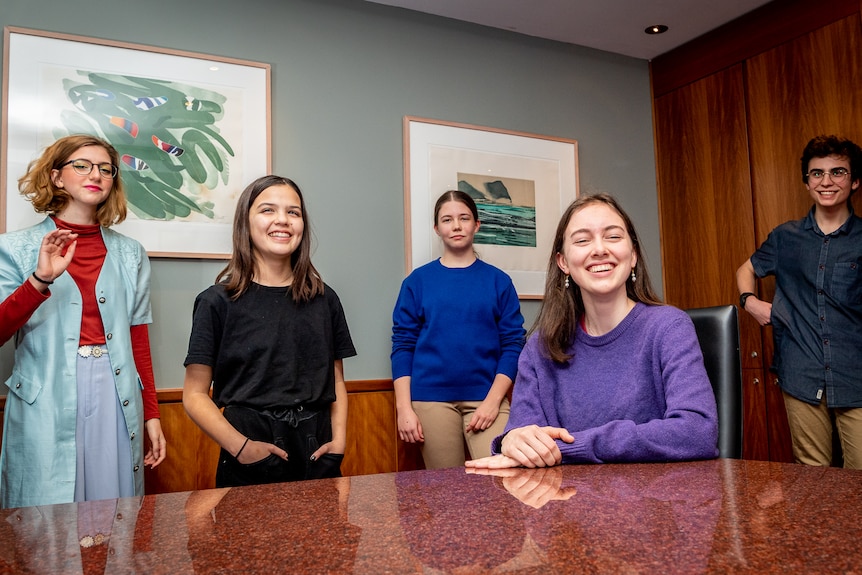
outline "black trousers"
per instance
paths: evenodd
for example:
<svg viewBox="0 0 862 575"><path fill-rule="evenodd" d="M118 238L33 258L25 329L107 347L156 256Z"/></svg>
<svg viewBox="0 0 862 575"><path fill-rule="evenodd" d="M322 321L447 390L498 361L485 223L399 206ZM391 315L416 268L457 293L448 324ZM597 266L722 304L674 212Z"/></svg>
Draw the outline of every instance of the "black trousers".
<svg viewBox="0 0 862 575"><path fill-rule="evenodd" d="M216 474L216 487L228 487L335 477L341 477L340 467L344 454L325 454L314 462L309 459L319 447L332 439L330 409L316 411L300 408L275 412L264 412L241 406L227 406L224 410L224 416L238 431L252 440L272 443L289 453L287 462L273 454L259 461L243 465L232 455L222 448Z"/></svg>

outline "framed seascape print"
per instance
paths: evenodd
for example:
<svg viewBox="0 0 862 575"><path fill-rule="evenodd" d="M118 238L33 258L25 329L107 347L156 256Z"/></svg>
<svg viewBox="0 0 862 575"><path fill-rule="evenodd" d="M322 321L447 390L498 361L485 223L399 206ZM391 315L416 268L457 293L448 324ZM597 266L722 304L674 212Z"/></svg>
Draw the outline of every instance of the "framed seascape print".
<svg viewBox="0 0 862 575"><path fill-rule="evenodd" d="M406 268L408 272L442 255L442 245L433 230L434 203L445 191L457 189L468 193L477 203L481 226L474 239L474 246L481 259L507 272L510 276L521 299L541 299L544 291L549 252L558 221L563 211L578 195L577 141L573 140L421 118L404 117L405 167L405 212Z"/></svg>
<svg viewBox="0 0 862 575"><path fill-rule="evenodd" d="M4 31L4 73L2 111L2 152L0 158L0 226L5 232L33 225L43 218L18 191L17 181L48 144L70 134L91 134L104 139L116 148L121 158L119 167L128 202L128 218L114 228L140 241L151 257L227 258L231 250L232 222L236 200L247 183L271 170L270 101L270 68L268 64L84 37L8 27Z"/></svg>

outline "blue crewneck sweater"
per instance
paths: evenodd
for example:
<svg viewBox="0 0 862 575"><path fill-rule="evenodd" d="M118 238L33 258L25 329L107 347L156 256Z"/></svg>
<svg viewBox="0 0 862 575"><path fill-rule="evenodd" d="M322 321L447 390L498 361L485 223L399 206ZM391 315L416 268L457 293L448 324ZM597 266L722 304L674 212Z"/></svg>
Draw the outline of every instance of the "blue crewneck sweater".
<svg viewBox="0 0 862 575"><path fill-rule="evenodd" d="M435 260L413 271L403 282L393 313L393 326L391 362L393 379L405 376L411 376L411 399L415 401L479 401L484 399L497 373L515 379L518 357L524 342L523 320L516 291L509 276L497 268L480 260L465 268L448 268Z"/></svg>

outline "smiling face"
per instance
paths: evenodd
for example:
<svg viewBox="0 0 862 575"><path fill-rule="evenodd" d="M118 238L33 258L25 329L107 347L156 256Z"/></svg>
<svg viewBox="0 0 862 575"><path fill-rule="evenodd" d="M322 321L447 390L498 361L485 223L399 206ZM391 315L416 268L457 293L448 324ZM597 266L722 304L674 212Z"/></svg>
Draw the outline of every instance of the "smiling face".
<svg viewBox="0 0 862 575"><path fill-rule="evenodd" d="M249 224L251 241L256 259L289 259L299 246L303 235L304 223L301 201L296 191L290 185L273 185L262 191L253 202L249 211Z"/></svg>
<svg viewBox="0 0 862 575"><path fill-rule="evenodd" d="M854 175L850 172L850 161L845 157L832 155L825 157L815 157L810 160L808 166L808 180L806 184L810 195L818 208L829 209L843 209L853 191L858 188L860 181L857 179L853 181ZM842 168L848 170L848 174L837 182L831 174L831 169ZM823 172L823 178L817 179L809 174L813 172Z"/></svg>
<svg viewBox="0 0 862 575"><path fill-rule="evenodd" d="M458 254L473 250L474 237L481 224L475 218L470 208L465 204L456 200L444 202L440 207L434 228L443 243L445 251Z"/></svg>
<svg viewBox="0 0 862 575"><path fill-rule="evenodd" d="M556 254L557 266L578 285L584 298L614 296L626 298L626 283L637 261L637 256L622 216L606 203L591 203L572 214L566 227L562 251Z"/></svg>
<svg viewBox="0 0 862 575"><path fill-rule="evenodd" d="M57 214L60 219L80 223L95 223L95 214L99 206L108 198L114 185L114 178L103 175L99 169L97 164L111 164L112 160L106 149L100 146L93 145L79 148L64 160L62 167L51 171L51 179L55 186L65 191L69 196L69 201L63 210ZM93 166L88 174L79 174L69 161L81 159L89 161ZM93 220L88 222L83 220Z"/></svg>

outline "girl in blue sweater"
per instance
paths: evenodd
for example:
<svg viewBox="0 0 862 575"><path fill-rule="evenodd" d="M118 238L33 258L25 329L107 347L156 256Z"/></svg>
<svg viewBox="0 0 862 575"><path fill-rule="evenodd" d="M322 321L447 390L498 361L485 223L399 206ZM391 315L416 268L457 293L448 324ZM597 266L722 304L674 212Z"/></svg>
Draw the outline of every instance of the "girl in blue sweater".
<svg viewBox="0 0 862 575"><path fill-rule="evenodd" d="M465 460L465 439L471 459L490 455L490 441L502 432L508 419L509 403L506 397L514 379L525 333L517 294L510 278L503 271L478 259L473 248L473 239L480 225L476 204L470 196L460 191L448 191L437 200L434 212L434 229L444 245L442 257L414 270L403 282L393 314L393 344L391 358L396 400L398 433L401 440L420 444L427 469L461 466Z"/></svg>
<svg viewBox="0 0 862 575"><path fill-rule="evenodd" d="M717 456L717 417L715 399L704 365L694 326L685 312L662 304L653 292L632 221L612 197L604 194L577 199L564 214L558 226L550 260L544 299L536 327L520 358L510 417L505 434L495 439L491 449L498 455L467 463L474 468L541 467L570 463L669 461L713 458Z"/></svg>

